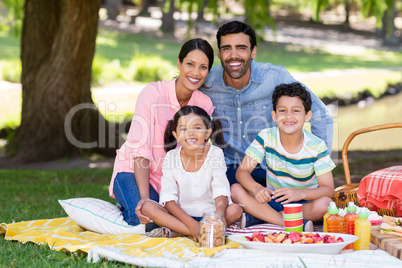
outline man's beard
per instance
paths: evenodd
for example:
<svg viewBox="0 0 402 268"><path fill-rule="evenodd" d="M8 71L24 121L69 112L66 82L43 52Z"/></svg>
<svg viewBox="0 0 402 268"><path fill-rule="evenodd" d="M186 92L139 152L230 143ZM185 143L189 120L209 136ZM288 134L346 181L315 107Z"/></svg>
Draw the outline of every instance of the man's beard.
<svg viewBox="0 0 402 268"><path fill-rule="evenodd" d="M234 60L233 59L225 61L225 64L222 64L223 67L226 72L230 77L234 79L238 79L244 76L244 75L248 70L249 69L251 64L252 59L251 57L246 61L245 61L242 59L239 60L244 63L243 68L242 68L238 70L232 70L227 66L233 61L239 61L238 59Z"/></svg>

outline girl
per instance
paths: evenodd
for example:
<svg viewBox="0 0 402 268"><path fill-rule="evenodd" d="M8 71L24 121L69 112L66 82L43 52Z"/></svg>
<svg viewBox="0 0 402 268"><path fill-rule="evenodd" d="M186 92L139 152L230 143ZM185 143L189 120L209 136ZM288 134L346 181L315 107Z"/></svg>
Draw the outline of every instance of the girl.
<svg viewBox="0 0 402 268"><path fill-rule="evenodd" d="M149 83L141 92L136 103L135 112L126 141L117 152L113 173L109 189L110 196L116 199L121 208L124 219L129 225L147 224L151 222L149 218L141 214L141 204L150 199L158 202L161 185L162 165L165 154L163 136L167 123L182 106L189 105L196 105L202 107L211 115L213 111L213 105L209 98L198 90L203 84L212 66L214 59L213 50L209 43L202 39L197 38L190 40L183 44L177 60L177 67L179 71L179 75L176 79ZM150 231L154 226L150 223L145 231Z"/></svg>
<svg viewBox="0 0 402 268"><path fill-rule="evenodd" d="M165 132L165 148L167 152L163 165L163 175L161 184L160 205L150 201L143 204L141 213L151 218L157 225L166 227L175 232L188 236L193 236L195 241L199 241L200 223L203 213L216 212L223 215L227 225L234 223L241 217L243 211L240 206L231 202L229 183L226 176L226 168L222 148L207 143L208 139L219 146L223 146L224 142L220 120L212 120L206 111L196 106L185 106L176 113L173 119L169 122ZM179 143L181 147L175 147Z"/></svg>

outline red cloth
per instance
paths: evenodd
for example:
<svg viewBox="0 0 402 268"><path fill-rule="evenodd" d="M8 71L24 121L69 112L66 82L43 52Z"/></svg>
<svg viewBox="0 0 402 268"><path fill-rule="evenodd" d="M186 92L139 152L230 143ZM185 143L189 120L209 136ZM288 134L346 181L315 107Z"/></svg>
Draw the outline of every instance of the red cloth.
<svg viewBox="0 0 402 268"><path fill-rule="evenodd" d="M402 166L393 166L391 167L376 171L364 177L361 182L357 194L357 198L361 205L377 212L379 208L391 210L395 208L398 217L402 216Z"/></svg>

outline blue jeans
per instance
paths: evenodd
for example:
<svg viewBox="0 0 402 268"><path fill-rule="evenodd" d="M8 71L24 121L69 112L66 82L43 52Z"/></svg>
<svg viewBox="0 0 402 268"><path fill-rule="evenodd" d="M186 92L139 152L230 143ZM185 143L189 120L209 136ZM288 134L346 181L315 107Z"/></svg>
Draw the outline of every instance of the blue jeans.
<svg viewBox="0 0 402 268"><path fill-rule="evenodd" d="M137 183L135 177L134 173L128 172L119 172L116 176L113 187L113 192L115 196L116 200L121 206L120 210L122 211L124 219L128 224L134 226L140 224L140 221L138 217L135 212L136 207L141 198ZM159 202L159 195L150 184L150 199Z"/></svg>
<svg viewBox="0 0 402 268"><path fill-rule="evenodd" d="M266 170L260 167L258 164L251 174L254 180L263 186L266 187ZM235 177L236 172L239 166L238 164L227 165L227 170L226 174L230 184L230 186L237 182L236 178Z"/></svg>

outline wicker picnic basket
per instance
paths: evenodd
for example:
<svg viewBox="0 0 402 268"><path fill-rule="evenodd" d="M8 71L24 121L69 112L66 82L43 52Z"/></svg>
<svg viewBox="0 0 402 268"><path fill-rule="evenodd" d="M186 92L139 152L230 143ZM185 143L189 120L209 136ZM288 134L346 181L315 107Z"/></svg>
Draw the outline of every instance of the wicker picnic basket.
<svg viewBox="0 0 402 268"><path fill-rule="evenodd" d="M355 131L351 134L349 136L345 142L342 151L342 160L345 174L346 184L338 187L335 190L333 201L336 202L338 208L343 208L347 207L349 201L353 201L356 205L361 206L357 199L357 194L358 188L360 183L352 183L350 173L347 155L347 150L350 143L353 139L357 135L374 131L392 128L402 128L402 123L391 123L389 124L379 125L365 128ZM379 209L378 214L381 215L395 216L396 214L395 209L391 210L383 209Z"/></svg>

